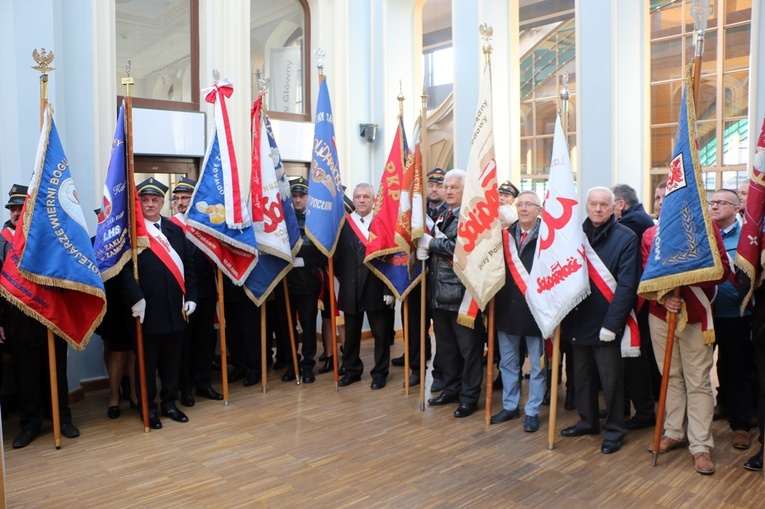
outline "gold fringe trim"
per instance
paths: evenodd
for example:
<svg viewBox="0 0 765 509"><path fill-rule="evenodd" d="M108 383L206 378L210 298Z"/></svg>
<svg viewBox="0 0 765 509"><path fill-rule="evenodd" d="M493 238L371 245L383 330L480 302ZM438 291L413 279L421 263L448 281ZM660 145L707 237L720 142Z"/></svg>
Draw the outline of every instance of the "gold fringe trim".
<svg viewBox="0 0 765 509"><path fill-rule="evenodd" d="M475 319L466 314L458 313L456 321L459 324L472 329L475 327Z"/></svg>
<svg viewBox="0 0 765 509"><path fill-rule="evenodd" d="M466 284L466 280L469 283L467 275L463 272L461 268L455 263L453 267L454 271L460 279L463 285L470 293L478 305L480 310L484 311L488 303L505 284L505 268L503 263L502 270L502 276L489 287L486 292L485 299L480 300L476 297L476 293L472 285Z"/></svg>
<svg viewBox="0 0 765 509"><path fill-rule="evenodd" d="M391 291L397 300L402 301L406 298L411 291L420 281L422 277L422 271L416 278L415 277L400 295L393 284L375 267L371 264L371 260L375 259L375 256L370 256L365 259L364 263L370 271L384 283Z"/></svg>
<svg viewBox="0 0 765 509"><path fill-rule="evenodd" d="M276 285L281 282L282 278L286 276L286 275L292 268L292 264L287 264L284 269L281 270L264 292L262 296L258 298L248 289L246 285L243 285L244 290L246 295L258 306L259 306L268 299Z"/></svg>
<svg viewBox="0 0 765 509"><path fill-rule="evenodd" d="M754 266L740 254L737 252L735 257L734 266L739 269L749 277L751 282L747 293L742 300L740 307L740 315L743 316L747 307L756 288L760 286L761 281L756 281L756 270ZM761 255L765 255L765 251Z"/></svg>
<svg viewBox="0 0 765 509"><path fill-rule="evenodd" d="M332 245L332 248L328 250L321 243L306 227L305 233L313 242L316 246L323 254L329 258L333 256L343 227L346 220L347 215L346 213L341 220L337 230L335 238Z"/></svg>
<svg viewBox="0 0 765 509"><path fill-rule="evenodd" d="M706 346L710 346L714 345L715 341L715 333L714 329L710 329L702 332L703 344Z"/></svg>

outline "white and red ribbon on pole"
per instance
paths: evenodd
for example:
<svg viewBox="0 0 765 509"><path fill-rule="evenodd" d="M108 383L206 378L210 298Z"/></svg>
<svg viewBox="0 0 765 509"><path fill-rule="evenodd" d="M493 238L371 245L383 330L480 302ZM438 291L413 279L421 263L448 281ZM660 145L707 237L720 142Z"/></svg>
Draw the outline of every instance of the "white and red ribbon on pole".
<svg viewBox="0 0 765 509"><path fill-rule="evenodd" d="M251 221L243 196L229 120L225 99L231 96L233 92L233 85L225 78L202 92L207 102L214 104L215 118L215 135L219 138L220 160L223 168L226 223L229 228L241 229L250 225Z"/></svg>

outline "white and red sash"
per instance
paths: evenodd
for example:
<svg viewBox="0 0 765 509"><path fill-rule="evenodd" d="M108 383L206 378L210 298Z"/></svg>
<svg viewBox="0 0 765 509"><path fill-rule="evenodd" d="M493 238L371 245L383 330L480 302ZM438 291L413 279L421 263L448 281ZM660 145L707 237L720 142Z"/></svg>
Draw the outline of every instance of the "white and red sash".
<svg viewBox="0 0 765 509"><path fill-rule="evenodd" d="M179 212L169 218L169 220L176 224L177 225L183 230L185 235L187 230L186 217L185 215Z"/></svg>
<svg viewBox="0 0 765 509"><path fill-rule="evenodd" d="M9 243L12 243L14 234L14 230L10 229L9 227L4 227L0 233L5 240Z"/></svg>
<svg viewBox="0 0 765 509"><path fill-rule="evenodd" d="M613 300L615 290L617 286L617 282L606 266L591 246L589 242L585 240L584 246L588 269L588 274L591 280L610 304ZM622 357L636 357L640 356L640 336L635 312L632 308L626 322L624 333L621 339L621 353Z"/></svg>
<svg viewBox="0 0 765 509"><path fill-rule="evenodd" d="M503 229L503 237L505 249L505 258L507 266L516 285L525 297L529 279L529 274L522 262L519 255L515 241L511 238L508 229Z"/></svg>
<svg viewBox="0 0 765 509"><path fill-rule="evenodd" d="M174 249L165 235L159 229L155 227L153 222L149 221L148 219L144 219L147 232L149 235L150 244L149 246L151 250L162 262L173 275L185 296L184 264L180 256Z"/></svg>
<svg viewBox="0 0 765 509"><path fill-rule="evenodd" d="M355 213L350 215L351 220L347 222L365 249L368 243L369 230L360 226L357 222L359 220L357 215ZM369 217L367 225L371 222L371 217L367 216Z"/></svg>

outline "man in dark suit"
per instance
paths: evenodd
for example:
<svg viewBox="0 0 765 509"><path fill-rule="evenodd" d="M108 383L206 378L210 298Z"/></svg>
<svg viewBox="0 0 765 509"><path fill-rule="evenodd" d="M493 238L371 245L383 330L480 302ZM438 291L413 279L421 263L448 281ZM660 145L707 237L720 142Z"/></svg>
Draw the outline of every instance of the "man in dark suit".
<svg viewBox="0 0 765 509"><path fill-rule="evenodd" d="M648 305L639 310L637 315L640 332L640 356L625 358L624 363L625 387L628 399L625 406L625 416L630 416L629 401L631 401L635 409L635 416L628 419L624 424L629 431L654 426L656 419L654 408L654 394L658 387L652 387L656 382L660 382L660 376L655 360L648 321L649 312ZM642 239L643 233L654 225L653 219L646 213L643 206L639 201L635 190L627 184L620 184L613 187L615 202L614 212L619 224L627 227L635 233L638 239Z"/></svg>
<svg viewBox="0 0 765 509"><path fill-rule="evenodd" d="M458 418L470 416L476 410L481 388L482 376L483 330L481 318L477 316L474 329L457 323L457 319L465 288L453 269L453 257L457 234L460 209L466 174L464 170L454 169L447 173L444 178L445 200L449 210L435 225L431 235L424 235L418 242L417 256L419 260L429 259L430 275L428 279L428 296L432 312L438 357L443 371L444 385L442 394L429 400L429 405L436 406L460 402L454 414Z"/></svg>
<svg viewBox="0 0 765 509"><path fill-rule="evenodd" d="M143 324L144 354L150 426L154 429L160 429L162 425L158 415L155 399L157 394L156 373L158 369L162 386L160 396L162 414L177 422L188 422L188 417L176 407L175 401L179 391L179 376L183 336L187 325L187 317L195 311L197 298L195 274L192 259L192 245L185 237L183 229L160 214L168 187L154 178L149 178L137 186L146 228L150 238L150 248L144 249L138 257L138 268L140 285L133 280L126 282L134 296L132 311L134 316L139 316ZM140 390L136 390L140 401Z"/></svg>
<svg viewBox="0 0 765 509"><path fill-rule="evenodd" d="M371 389L376 390L385 387L390 363L390 345L392 326L389 310L395 303L393 295L381 280L373 274L363 262L366 255L366 246L369 233L368 229L373 217L374 191L370 184L361 183L354 188L353 199L355 211L346 217L346 221L341 231L335 254L336 275L340 283L338 301L338 307L344 314L346 331L343 359L344 375L337 385L344 387L360 380L363 369L363 363L360 358L360 345L363 320L366 313L375 343L375 364L371 372L372 378Z"/></svg>
<svg viewBox="0 0 765 509"><path fill-rule="evenodd" d="M600 450L605 455L620 450L626 429L624 425L624 367L620 345L628 317L635 304L639 275L638 239L630 229L617 223L614 213L614 194L609 188L596 187L589 190L586 203L587 218L583 225L584 232L594 253L588 254L588 262L600 276L590 276L591 294L569 314L567 331L573 344L576 399L580 420L574 425L561 431L562 436L571 437L600 433L600 425L598 413L598 376L602 384L607 412L603 428L604 440ZM607 283L609 274L616 283L609 293Z"/></svg>

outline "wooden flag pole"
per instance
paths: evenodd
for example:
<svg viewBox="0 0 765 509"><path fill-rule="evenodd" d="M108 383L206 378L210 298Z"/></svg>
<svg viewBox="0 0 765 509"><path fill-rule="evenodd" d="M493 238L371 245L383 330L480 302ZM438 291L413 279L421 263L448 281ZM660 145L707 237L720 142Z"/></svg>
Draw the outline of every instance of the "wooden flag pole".
<svg viewBox="0 0 765 509"><path fill-rule="evenodd" d="M228 377L227 354L226 329L224 290L223 285L224 283L223 274L219 266L217 269L217 282L219 314L219 333L221 360L221 370L223 397L224 406L229 406L229 388Z"/></svg>
<svg viewBox="0 0 765 509"><path fill-rule="evenodd" d="M487 354L486 385L485 422L487 426L491 424L492 403L493 381L494 348L495 326L495 301L493 297L488 304L488 331L487 338L488 350Z"/></svg>
<svg viewBox="0 0 765 509"><path fill-rule="evenodd" d="M409 333L409 320L408 297L405 297L402 303L403 315L402 325L403 329L404 346L405 382L404 380L405 395L409 397L410 391L410 383L409 379L410 365L409 344L410 340Z"/></svg>
<svg viewBox="0 0 765 509"><path fill-rule="evenodd" d="M426 359L426 341L430 341L428 329L427 310L426 306L427 298L427 264L425 260L421 260L420 298L420 392L420 410L424 412L425 408ZM427 208L427 203L425 189L426 182L424 177L426 172L424 170L429 159L429 153L426 142L427 138L427 125L426 118L428 97L424 85L421 100L420 142L421 162L419 170L420 174L423 228L426 228Z"/></svg>
<svg viewBox="0 0 765 509"><path fill-rule="evenodd" d="M286 275L282 279L283 288L285 299L285 304L286 308L290 342L293 367L296 378L296 384L300 386L301 380L298 362L296 341L293 321L292 316L291 305L288 290Z"/></svg>
<svg viewBox="0 0 765 509"><path fill-rule="evenodd" d="M56 449L61 449L61 444L60 417L59 406L59 398L57 382L57 370L55 352L55 338L52 330L48 327L47 332L48 360L49 364L53 428L54 442ZM41 48L40 52L33 50L33 57L38 65L32 68L41 72L40 81L40 126L42 130L44 120L44 113L48 103L47 96L48 72L55 70L48 65L53 61L54 55L52 51L46 53L45 49Z"/></svg>
<svg viewBox="0 0 765 509"><path fill-rule="evenodd" d="M132 98L130 94L130 86L134 85L135 81L130 75L131 63L129 59L125 70L128 77L122 79L122 84L126 87L125 106L127 166L128 198L131 250L131 257L134 280L139 284L139 278L137 258L137 232L135 204L136 200L136 189L134 181L134 165L132 119ZM135 317L137 357L139 369L139 378L141 401L141 414L145 433L150 432L145 360L141 318Z"/></svg>
<svg viewBox="0 0 765 509"><path fill-rule="evenodd" d="M553 369L551 385L548 438L548 450L554 449L557 414L558 399L557 398L558 391L559 371L558 367L560 363L560 324L554 329L553 342L553 354L552 363Z"/></svg>
<svg viewBox="0 0 765 509"><path fill-rule="evenodd" d="M663 364L660 396L656 414L657 418L652 449L652 465L657 467L660 450L660 443L663 432L668 388L677 318L677 312L669 312L667 319L667 333L664 359ZM704 35L707 25L707 17L710 11L708 0L694 0L691 5L690 12L694 20L694 26L696 34L695 44L694 65L692 80L692 89L694 110L698 103L701 68L704 46ZM672 293L675 298L680 298L680 288L675 288Z"/></svg>

